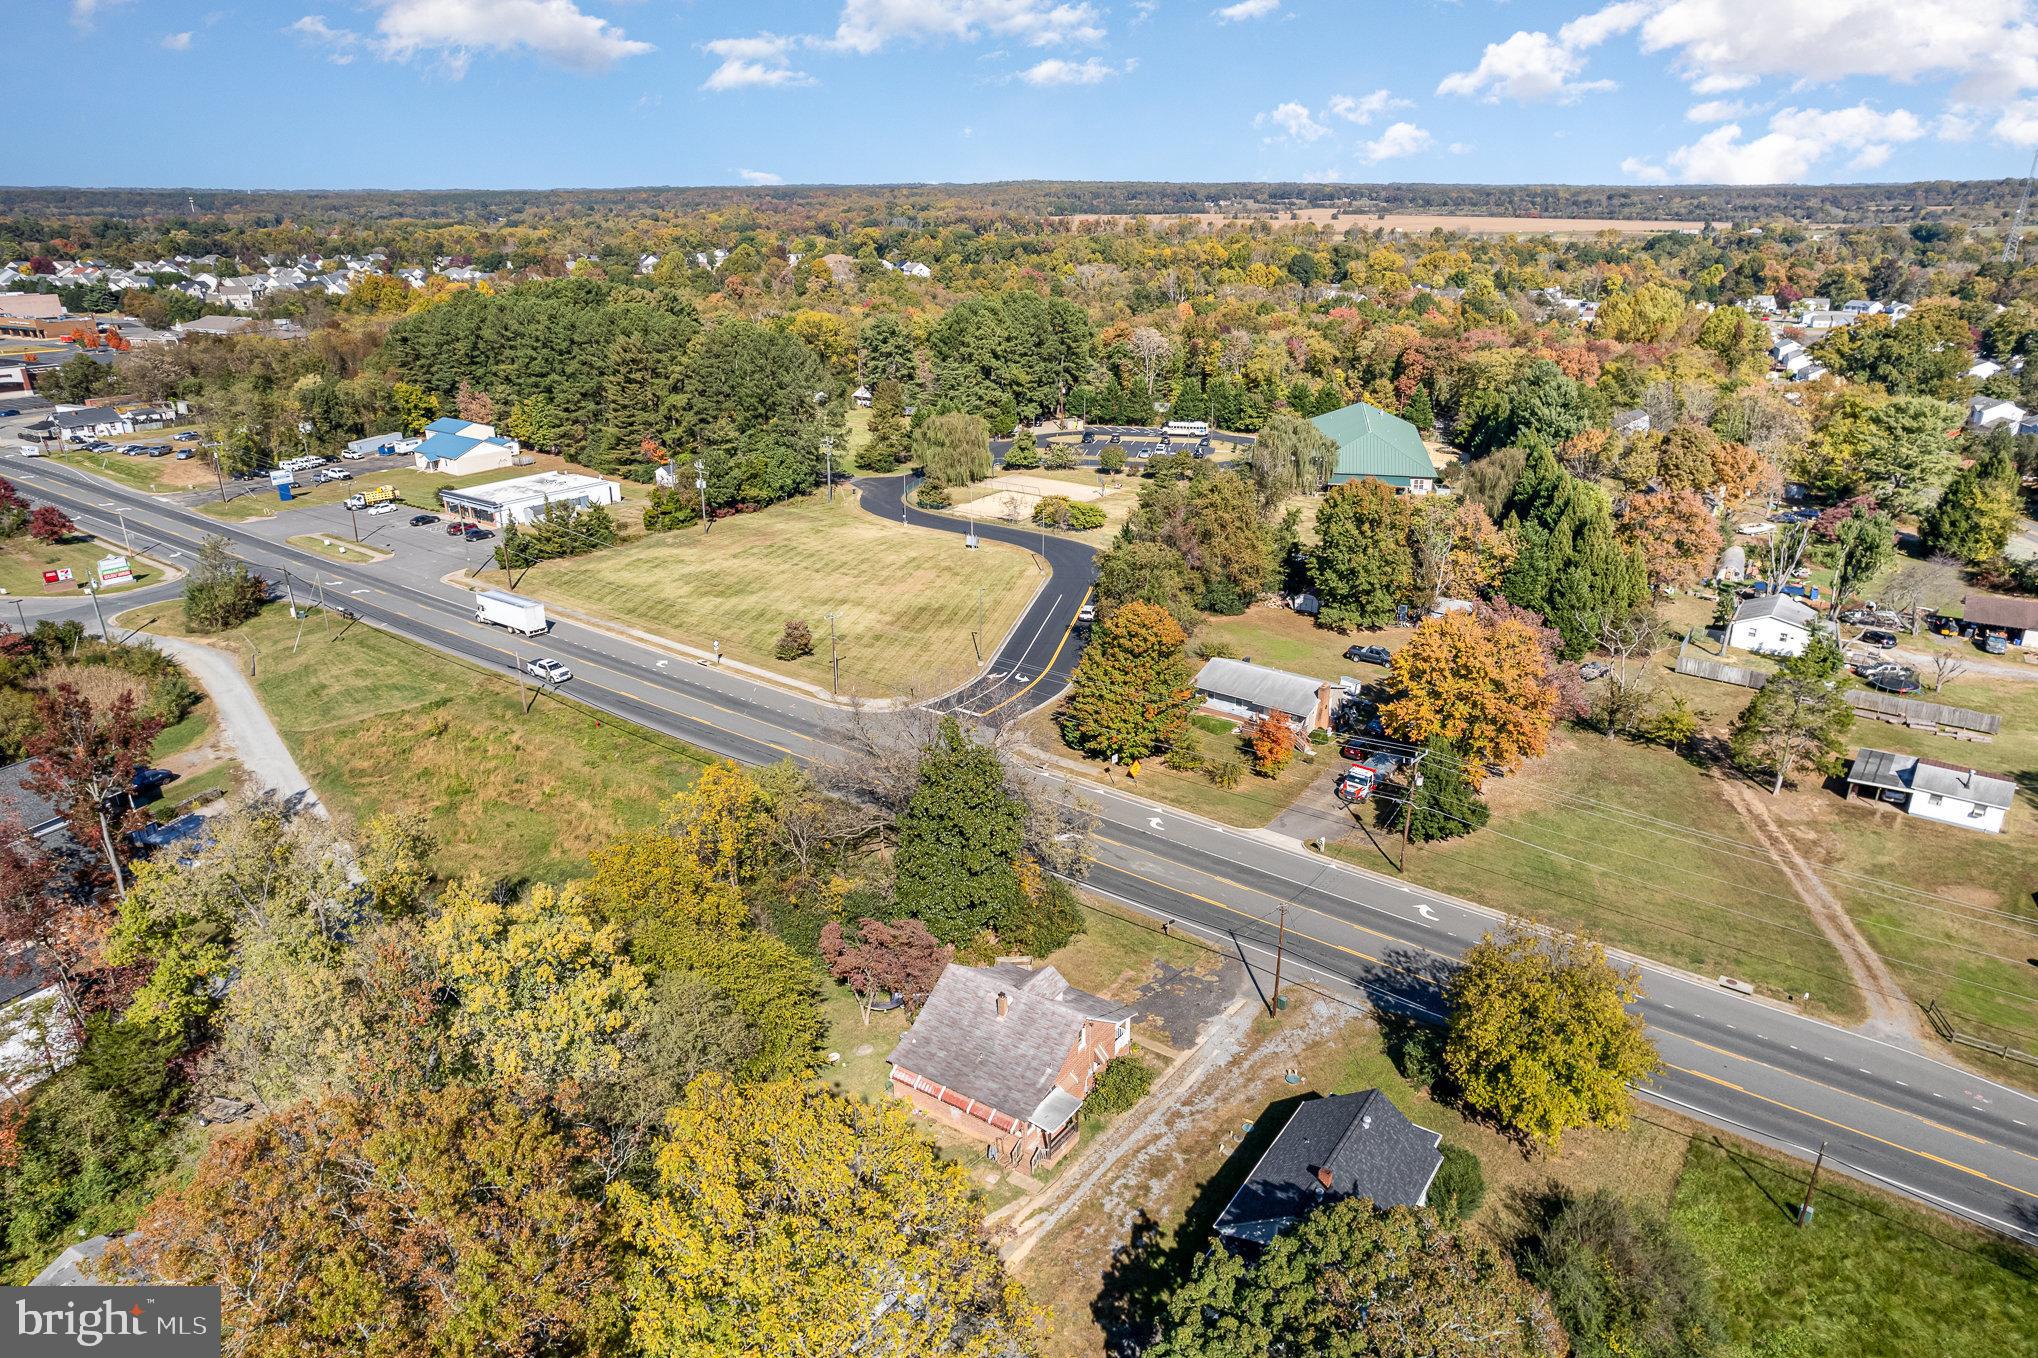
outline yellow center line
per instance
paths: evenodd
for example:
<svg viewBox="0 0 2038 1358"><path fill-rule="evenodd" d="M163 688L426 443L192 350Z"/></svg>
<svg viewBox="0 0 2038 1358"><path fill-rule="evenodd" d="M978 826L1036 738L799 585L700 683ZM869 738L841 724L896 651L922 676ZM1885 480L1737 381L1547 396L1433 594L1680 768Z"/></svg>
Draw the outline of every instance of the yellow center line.
<svg viewBox="0 0 2038 1358"><path fill-rule="evenodd" d="M1082 605L1090 599L1093 590L1086 589L1075 616L1070 621L1048 662L1034 678L1012 696L979 714L978 719L986 717L1021 698L1049 674L1066 644L1080 615Z"/></svg>
<svg viewBox="0 0 2038 1358"><path fill-rule="evenodd" d="M1935 1154L1885 1138L1856 1127L1750 1090L1734 1082L1664 1061L1663 1067L1725 1088L1896 1150L1901 1151L1964 1173L2037 1202L2038 1194L1995 1178L1985 1172Z"/></svg>

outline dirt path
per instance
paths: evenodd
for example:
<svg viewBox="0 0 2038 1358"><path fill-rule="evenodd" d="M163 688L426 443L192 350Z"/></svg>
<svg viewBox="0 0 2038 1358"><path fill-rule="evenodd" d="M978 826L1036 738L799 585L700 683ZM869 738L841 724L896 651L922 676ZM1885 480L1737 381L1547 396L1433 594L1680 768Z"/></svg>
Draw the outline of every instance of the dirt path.
<svg viewBox="0 0 2038 1358"><path fill-rule="evenodd" d="M1916 1006L1905 998L1905 992L1885 962L1860 931L1842 902L1834 896L1776 821L1761 795L1744 783L1724 777L1719 782L1728 800L1739 810L1758 844L1769 854L1807 908L1813 920L1835 948L1857 988L1861 991L1869 1016L1862 1031L1921 1050L1927 1046Z"/></svg>

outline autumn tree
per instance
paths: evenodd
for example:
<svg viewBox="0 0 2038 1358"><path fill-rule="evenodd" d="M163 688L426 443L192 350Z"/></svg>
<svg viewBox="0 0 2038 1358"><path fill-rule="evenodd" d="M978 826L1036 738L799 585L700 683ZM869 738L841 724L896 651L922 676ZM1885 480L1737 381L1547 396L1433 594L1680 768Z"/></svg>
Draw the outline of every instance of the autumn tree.
<svg viewBox="0 0 2038 1358"><path fill-rule="evenodd" d="M1535 633L1513 618L1490 622L1456 611L1423 620L1407 643L1392 658L1388 687L1392 696L1380 707L1380 719L1390 738L1420 745L1439 735L1463 755L1474 789L1482 785L1489 766L1510 772L1528 758L1542 755L1554 719L1557 695Z"/></svg>
<svg viewBox="0 0 2038 1358"><path fill-rule="evenodd" d="M69 890L60 860L27 827L15 806L0 807L0 976L22 974L32 965L55 980L73 1023L82 1023L83 985L96 960L102 920L88 900Z"/></svg>
<svg viewBox="0 0 2038 1358"><path fill-rule="evenodd" d="M167 1283L219 1287L228 1351L242 1358L295 1358L300 1354L372 1351L392 1354L596 1352L608 1347L621 1329L600 1199L589 1192L586 1137L561 1126L541 1105L518 1103L502 1092L454 1085L384 1100L349 1096L303 1105L214 1139L189 1183L160 1197L109 1259Z"/></svg>
<svg viewBox="0 0 2038 1358"><path fill-rule="evenodd" d="M866 1017L873 1001L897 993L912 1008L924 1000L953 956L953 947L940 943L919 920L909 919L887 922L865 918L858 921L854 935L845 932L840 921L830 920L822 926L818 947L832 977L845 982L864 1000Z"/></svg>
<svg viewBox="0 0 2038 1358"><path fill-rule="evenodd" d="M1468 951L1449 985L1450 1016L1443 1051L1443 1064L1468 1106L1520 1138L1556 1150L1566 1129L1593 1126L1619 1129L1627 1125L1632 1101L1629 1083L1647 1078L1659 1061L1640 1020L1625 1009L1642 997L1638 970L1616 971L1596 942L1562 934L1547 936L1522 923L1512 923L1497 937L1490 933Z"/></svg>
<svg viewBox="0 0 2038 1358"><path fill-rule="evenodd" d="M425 939L453 1002L449 1029L487 1079L549 1087L565 1080L613 1077L620 1065L620 1052L646 1017L646 982L640 970L621 953L619 930L590 922L578 892L539 884L524 900L503 904L463 883L441 896L440 914L425 927Z"/></svg>
<svg viewBox="0 0 2038 1358"><path fill-rule="evenodd" d="M1846 661L1837 643L1827 635L1815 636L1800 655L1787 659L1748 703L1735 725L1729 741L1734 760L1744 771L1772 778L1772 793L1779 793L1793 772L1804 766L1819 772L1837 772L1855 719L1845 687Z"/></svg>
<svg viewBox="0 0 2038 1358"><path fill-rule="evenodd" d="M1698 495L1689 490L1631 494L1623 505L1617 522L1622 539L1639 552L1651 590L1690 588L1710 574L1721 553L1722 539L1718 525Z"/></svg>
<svg viewBox="0 0 2038 1358"><path fill-rule="evenodd" d="M433 880L433 860L438 844L425 813L412 807L380 812L363 825L357 865L379 911L391 916L418 911Z"/></svg>
<svg viewBox="0 0 2038 1358"><path fill-rule="evenodd" d="M1546 1297L1519 1277L1511 1263L1487 1237L1461 1225L1446 1225L1432 1209L1379 1208L1364 1199L1343 1199L1314 1209L1251 1258L1227 1249L1205 1250L1163 1300L1160 1339L1142 1351L1150 1358L1244 1358L1248 1355L1324 1353L1346 1358L1553 1358L1568 1351Z"/></svg>
<svg viewBox="0 0 2038 1358"><path fill-rule="evenodd" d="M1292 761L1297 749L1297 733L1284 717L1270 713L1261 713L1248 720L1241 733L1242 742L1250 753L1253 772L1264 777L1277 777Z"/></svg>
<svg viewBox="0 0 2038 1358"><path fill-rule="evenodd" d="M1124 760L1143 759L1167 749L1176 741L1198 703L1192 670L1185 653L1186 635L1165 607L1135 600L1116 608L1097 622L1075 670L1061 717L1062 734L1071 746L1097 756L1115 756Z"/></svg>
<svg viewBox="0 0 2038 1358"><path fill-rule="evenodd" d="M54 545L77 533L76 524L60 509L51 505L39 505L32 510L28 517L27 528L31 537L44 544Z"/></svg>
<svg viewBox="0 0 2038 1358"><path fill-rule="evenodd" d="M615 1190L619 1227L633 1252L624 1270L632 1341L642 1352L703 1355L739 1352L765 1358L858 1352L1000 1358L1026 1348L1027 1307L983 1233L982 1213L963 1167L938 1155L895 1101L873 1103L794 1080L741 1088L712 1073L696 1080L671 1114L648 1187L621 1183Z"/></svg>
<svg viewBox="0 0 2038 1358"><path fill-rule="evenodd" d="M118 693L102 714L75 686L61 681L40 696L37 711L40 728L27 742L32 762L24 789L51 802L79 845L98 841L117 891L126 895L123 848L128 832L138 827L146 817L128 801L137 772L143 766L164 723L158 718L141 717L133 691Z"/></svg>
<svg viewBox="0 0 2038 1358"><path fill-rule="evenodd" d="M1318 544L1313 555L1311 575L1319 601L1319 627L1379 629L1393 622L1396 605L1408 602L1414 592L1413 559L1409 546L1410 512L1407 501L1386 484L1366 478L1330 488L1316 516Z"/></svg>
<svg viewBox="0 0 2038 1358"><path fill-rule="evenodd" d="M1111 611L1135 601L1164 608L1186 634L1201 620L1196 603L1197 584L1193 570L1179 549L1160 541L1121 542L1097 555L1095 597L1100 614L1108 616Z"/></svg>

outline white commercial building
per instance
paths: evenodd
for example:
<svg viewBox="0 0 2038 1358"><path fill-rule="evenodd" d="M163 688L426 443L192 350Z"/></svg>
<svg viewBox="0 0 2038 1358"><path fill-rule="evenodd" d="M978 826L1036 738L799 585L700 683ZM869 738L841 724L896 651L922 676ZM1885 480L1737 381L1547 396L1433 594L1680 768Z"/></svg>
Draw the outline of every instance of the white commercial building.
<svg viewBox="0 0 2038 1358"><path fill-rule="evenodd" d="M509 522L528 524L544 516L550 506L564 504L584 508L620 503L622 496L617 483L593 476L573 473L545 472L494 482L439 492L441 501L449 512L478 522L497 525Z"/></svg>

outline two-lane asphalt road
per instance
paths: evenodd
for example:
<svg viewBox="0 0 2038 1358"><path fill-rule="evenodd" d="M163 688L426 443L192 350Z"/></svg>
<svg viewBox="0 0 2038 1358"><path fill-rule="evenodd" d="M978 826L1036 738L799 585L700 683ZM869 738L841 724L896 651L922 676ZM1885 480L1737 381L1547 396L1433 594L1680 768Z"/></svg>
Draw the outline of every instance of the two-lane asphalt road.
<svg viewBox="0 0 2038 1358"><path fill-rule="evenodd" d="M1645 999L1639 1008L1666 1063L1643 1096L1808 1159L1825 1142L1828 1167L1879 1184L2010 1235L2038 1244L2038 1100L1948 1064L1644 962ZM93 532L116 533L111 509L123 508L137 547L185 564L205 533L222 533L258 568L273 576L285 568L380 628L502 675L536 651L564 659L577 671L566 696L733 760L814 763L847 757L845 710L565 621L539 642L516 641L474 622L466 594L437 578L455 568L465 546L425 528L399 538L399 557L372 565L340 565L289 546L282 537L316 529L344 532L345 515L307 507L262 523L223 523L59 466L16 461L8 472L32 497L59 504ZM1497 917L1490 910L1317 856L1265 834L1226 829L1113 788L1082 788L1099 810L1091 886L1245 957L1264 986L1283 904L1287 906L1287 975L1417 1012L1436 1012L1438 981ZM1023 622L999 653L1017 656L1009 675L1043 669L1051 676L1025 692L1028 704L1048 697L1067 659L1039 659L1049 627L1030 637ZM881 493L866 506L952 532L965 525L883 500ZM1042 591L1065 609L1088 587L1087 568L1069 557L1081 583Z"/></svg>

